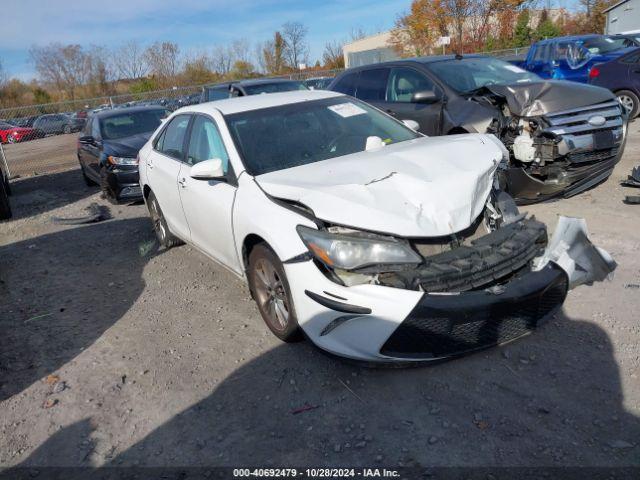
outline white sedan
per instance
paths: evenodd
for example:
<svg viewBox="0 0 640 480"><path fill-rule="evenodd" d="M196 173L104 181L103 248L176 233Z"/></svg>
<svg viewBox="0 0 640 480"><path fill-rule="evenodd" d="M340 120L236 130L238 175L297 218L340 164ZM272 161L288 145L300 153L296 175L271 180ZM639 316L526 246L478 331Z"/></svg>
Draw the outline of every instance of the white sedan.
<svg viewBox="0 0 640 480"><path fill-rule="evenodd" d="M411 362L447 358L506 342L528 333L561 306L570 286L604 279L616 266L608 255L587 241L583 220L563 219L550 243L544 225L519 213L510 196L498 189L494 173L509 155L492 135L466 135L426 138L407 125L351 97L324 91L300 91L229 99L186 107L171 114L139 153L141 187L160 243L167 248L185 241L246 281L268 328L284 342L300 338L302 332L321 349L343 356L373 362Z"/></svg>

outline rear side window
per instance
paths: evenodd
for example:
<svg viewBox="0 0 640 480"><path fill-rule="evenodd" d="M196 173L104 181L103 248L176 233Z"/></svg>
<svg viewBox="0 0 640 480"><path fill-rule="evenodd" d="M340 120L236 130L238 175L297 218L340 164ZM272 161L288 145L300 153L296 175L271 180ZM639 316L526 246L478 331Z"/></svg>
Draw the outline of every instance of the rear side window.
<svg viewBox="0 0 640 480"><path fill-rule="evenodd" d="M160 152L175 159L181 160L184 156L184 142L186 133L190 118L190 115L178 115L170 121L156 142L155 149Z"/></svg>
<svg viewBox="0 0 640 480"><path fill-rule="evenodd" d="M387 100L393 102L410 103L414 94L421 91L434 90L434 84L423 74L411 68L400 67L392 69L388 84Z"/></svg>
<svg viewBox="0 0 640 480"><path fill-rule="evenodd" d="M389 74L389 68L378 68L374 69L361 71L358 80L356 96L360 99L367 101L384 101L386 92L387 81Z"/></svg>
<svg viewBox="0 0 640 480"><path fill-rule="evenodd" d="M339 79L333 89L334 91L348 95L355 96L356 88L356 83L359 72L347 74Z"/></svg>

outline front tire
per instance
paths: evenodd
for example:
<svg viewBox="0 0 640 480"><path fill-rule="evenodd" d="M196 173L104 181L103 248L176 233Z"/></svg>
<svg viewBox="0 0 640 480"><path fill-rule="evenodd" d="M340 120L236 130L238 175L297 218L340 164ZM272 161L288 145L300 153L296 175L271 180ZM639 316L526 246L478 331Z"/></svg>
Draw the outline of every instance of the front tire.
<svg viewBox="0 0 640 480"><path fill-rule="evenodd" d="M9 134L7 138L8 143L12 144L17 143L17 140L13 134Z"/></svg>
<svg viewBox="0 0 640 480"><path fill-rule="evenodd" d="M71 132L71 127L69 125L65 125L63 128L63 133L66 134L70 134Z"/></svg>
<svg viewBox="0 0 640 480"><path fill-rule="evenodd" d="M621 90L616 92L616 96L621 105L623 106L629 115L629 120L633 120L637 116L640 105L640 100L637 95L633 92L628 90Z"/></svg>
<svg viewBox="0 0 640 480"><path fill-rule="evenodd" d="M149 211L153 225L153 227L160 245L168 249L183 243L180 239L171 233L155 196L152 191L150 192L147 201Z"/></svg>
<svg viewBox="0 0 640 480"><path fill-rule="evenodd" d="M252 295L256 302L261 315L267 326L280 340L287 342L299 341L302 337L297 320L290 290L282 262L270 248L264 244L254 246L249 256L248 279L249 285Z"/></svg>

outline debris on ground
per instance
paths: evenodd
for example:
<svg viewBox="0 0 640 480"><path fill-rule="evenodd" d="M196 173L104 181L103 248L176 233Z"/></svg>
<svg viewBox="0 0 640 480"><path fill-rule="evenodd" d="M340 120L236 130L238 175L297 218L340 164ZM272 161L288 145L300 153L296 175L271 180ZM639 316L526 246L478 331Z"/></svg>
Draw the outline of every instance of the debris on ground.
<svg viewBox="0 0 640 480"><path fill-rule="evenodd" d="M64 225L79 225L100 222L111 218L110 211L108 207L104 205L100 205L94 202L86 208L87 215L82 217L53 217L52 219L53 223Z"/></svg>
<svg viewBox="0 0 640 480"><path fill-rule="evenodd" d="M625 196L625 198L623 201L624 203L629 204L640 204L640 196L636 196L628 195L629 196Z"/></svg>
<svg viewBox="0 0 640 480"><path fill-rule="evenodd" d="M43 314L37 315L28 319L24 321L25 324L31 321L39 319L53 315L53 313L45 313L47 314Z"/></svg>
<svg viewBox="0 0 640 480"><path fill-rule="evenodd" d="M312 410L319 408L319 405L311 405L307 403L306 402L303 406L295 409L290 412L294 415L295 415Z"/></svg>
<svg viewBox="0 0 640 480"><path fill-rule="evenodd" d="M58 399L48 398L43 404L43 408L46 409L47 409L51 408L59 403Z"/></svg>
<svg viewBox="0 0 640 480"><path fill-rule="evenodd" d="M52 385L56 383L60 380L60 377L59 376L54 374L49 374L45 379L45 383L49 384L47 385Z"/></svg>
<svg viewBox="0 0 640 480"><path fill-rule="evenodd" d="M632 173L624 180L621 183L622 186L640 188L640 164L632 169Z"/></svg>

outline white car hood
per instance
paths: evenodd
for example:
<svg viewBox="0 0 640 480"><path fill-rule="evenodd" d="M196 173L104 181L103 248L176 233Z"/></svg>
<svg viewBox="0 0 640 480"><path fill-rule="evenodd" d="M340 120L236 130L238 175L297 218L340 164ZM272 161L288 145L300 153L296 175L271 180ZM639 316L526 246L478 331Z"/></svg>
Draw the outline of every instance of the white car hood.
<svg viewBox="0 0 640 480"><path fill-rule="evenodd" d="M495 171L504 154L495 140L486 135L475 134L419 139L257 176L256 180L263 190L273 197L299 202L312 209L317 218L340 225L371 231L407 237L431 237L447 235L467 228L481 213L491 190Z"/></svg>

